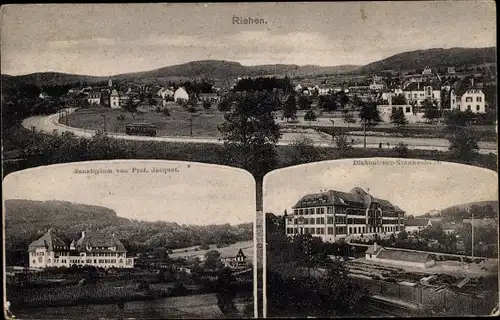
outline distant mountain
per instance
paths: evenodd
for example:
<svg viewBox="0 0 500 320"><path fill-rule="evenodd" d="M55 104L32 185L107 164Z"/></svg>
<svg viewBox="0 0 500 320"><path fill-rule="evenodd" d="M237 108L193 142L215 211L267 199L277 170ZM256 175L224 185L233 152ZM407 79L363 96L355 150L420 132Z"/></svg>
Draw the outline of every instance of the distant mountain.
<svg viewBox="0 0 500 320"><path fill-rule="evenodd" d="M473 211L475 218L498 218L499 202L495 200L487 201L472 202L453 206L440 210L440 217L447 217L457 219L461 219L470 218Z"/></svg>
<svg viewBox="0 0 500 320"><path fill-rule="evenodd" d="M418 69L422 69L428 66L432 68L445 67L451 66L456 67L470 66L496 62L496 47L488 47L486 48L455 48L445 49L439 48L406 52L394 55L385 59L368 64L356 70L356 73L370 73L379 72L385 70L391 70L400 71Z"/></svg>
<svg viewBox="0 0 500 320"><path fill-rule="evenodd" d="M17 76L12 76L3 74L1 75L2 87L11 85L22 84L33 84L39 87L57 85L64 85L82 82L93 83L107 80L107 77L103 77L71 74L54 72L42 72L40 73L35 73Z"/></svg>
<svg viewBox="0 0 500 320"><path fill-rule="evenodd" d="M245 66L237 62L218 60L202 60L171 66L161 68L149 71L120 74L112 76L113 79L128 80L167 78L192 79L203 78L227 80L239 77L265 76L272 75L282 76L286 75L291 76L300 76L345 73L355 70L360 66L350 65L334 66L330 67L311 65L302 66L285 64ZM2 86L10 84L23 83L34 84L38 86L61 85L76 83L81 81L91 84L96 82L105 81L107 77L90 76L51 72L44 72L18 76L1 75Z"/></svg>

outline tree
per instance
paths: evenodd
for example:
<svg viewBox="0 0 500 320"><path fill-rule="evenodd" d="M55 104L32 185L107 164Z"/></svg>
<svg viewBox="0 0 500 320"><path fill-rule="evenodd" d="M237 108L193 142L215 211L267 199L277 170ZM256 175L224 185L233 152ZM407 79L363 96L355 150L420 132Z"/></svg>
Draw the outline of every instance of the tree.
<svg viewBox="0 0 500 320"><path fill-rule="evenodd" d="M402 142L399 142L393 149L398 155L399 157L404 158L408 157L409 149L408 151L408 146Z"/></svg>
<svg viewBox="0 0 500 320"><path fill-rule="evenodd" d="M345 110L345 112L343 114L343 119L348 125L348 129L349 127L349 125L353 123L356 123L356 119L355 119L353 114L352 113L352 112Z"/></svg>
<svg viewBox="0 0 500 320"><path fill-rule="evenodd" d="M377 125L381 120L380 116L376 103L372 102L368 102L368 103L363 104L360 111L359 116L361 120L362 121L366 122L367 125Z"/></svg>
<svg viewBox="0 0 500 320"><path fill-rule="evenodd" d="M408 239L408 235L406 231L404 230L403 230L398 233L397 239L403 241Z"/></svg>
<svg viewBox="0 0 500 320"><path fill-rule="evenodd" d="M309 122L309 125L311 125L311 121L316 121L317 119L317 117L315 113L312 109L309 109L304 116L304 120Z"/></svg>
<svg viewBox="0 0 500 320"><path fill-rule="evenodd" d="M335 111L337 108L338 107L337 102L331 95L323 95L318 97L318 108L319 108L325 111Z"/></svg>
<svg viewBox="0 0 500 320"><path fill-rule="evenodd" d="M281 136L279 126L274 122L273 111L275 106L267 93L253 92L255 93L239 93L235 94L230 98L229 109L224 114L225 121L219 127L224 143L224 157L225 161L233 165L241 167L258 177L262 176L277 165L277 161L276 144Z"/></svg>
<svg viewBox="0 0 500 320"><path fill-rule="evenodd" d="M302 95L301 94L298 98L298 104L300 109L303 110L309 109L311 106L311 101L308 96Z"/></svg>
<svg viewBox="0 0 500 320"><path fill-rule="evenodd" d="M235 305L234 300L237 295L237 291L234 283L236 280L229 268L224 268L219 272L216 284L216 294L218 306L222 313L227 317L234 318L238 316L238 310Z"/></svg>
<svg viewBox="0 0 500 320"><path fill-rule="evenodd" d="M448 134L448 139L450 144L449 149L450 153L457 159L459 159L467 163L471 162L477 155L479 148L478 144L478 140L474 132L470 132L472 131L460 127L455 129Z"/></svg>
<svg viewBox="0 0 500 320"><path fill-rule="evenodd" d="M324 158L322 154L318 148L314 146L313 140L307 137L303 137L295 140L292 144L292 159L290 165L296 165L306 163L314 162L323 160Z"/></svg>
<svg viewBox="0 0 500 320"><path fill-rule="evenodd" d="M155 106L157 103L156 99L155 99L151 97L152 98L148 98L148 102L150 106Z"/></svg>
<svg viewBox="0 0 500 320"><path fill-rule="evenodd" d="M440 111L435 103L429 99L427 99L423 101L422 106L424 110L424 114L423 116L424 118L432 121L441 117L441 115Z"/></svg>
<svg viewBox="0 0 500 320"><path fill-rule="evenodd" d="M407 103L405 96L402 94L397 94L399 95L395 95L392 99L392 104L395 105L406 105Z"/></svg>
<svg viewBox="0 0 500 320"><path fill-rule="evenodd" d="M393 107L391 112L390 119L391 123L392 123L399 128L400 127L406 125L408 122L406 118L402 109L403 108L395 108Z"/></svg>
<svg viewBox="0 0 500 320"><path fill-rule="evenodd" d="M205 110L209 110L211 108L211 104L210 101L206 100L203 102L203 107Z"/></svg>
<svg viewBox="0 0 500 320"><path fill-rule="evenodd" d="M205 253L205 263L204 261L205 268L210 269L218 269L220 266L220 257L221 255L219 251L215 250L211 250Z"/></svg>
<svg viewBox="0 0 500 320"><path fill-rule="evenodd" d="M283 116L287 121L288 123L289 119L295 120L297 117L297 106L296 99L295 95L290 95L285 102L283 106Z"/></svg>
<svg viewBox="0 0 500 320"><path fill-rule="evenodd" d="M134 99L129 98L123 107L123 109L124 109L129 112L133 115L137 110L138 105L132 100Z"/></svg>
<svg viewBox="0 0 500 320"><path fill-rule="evenodd" d="M338 157L343 158L347 156L349 152L352 148L352 144L349 140L347 136L343 134L339 134L334 137L335 142L335 149L338 156Z"/></svg>

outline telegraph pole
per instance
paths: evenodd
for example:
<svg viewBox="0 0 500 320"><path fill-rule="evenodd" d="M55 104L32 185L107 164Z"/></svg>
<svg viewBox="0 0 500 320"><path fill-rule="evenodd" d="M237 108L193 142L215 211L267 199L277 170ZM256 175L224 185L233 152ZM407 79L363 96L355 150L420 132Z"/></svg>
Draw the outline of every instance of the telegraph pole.
<svg viewBox="0 0 500 320"><path fill-rule="evenodd" d="M104 134L106 131L106 116L105 114L101 114L101 117L103 117L103 125L104 123L103 130Z"/></svg>
<svg viewBox="0 0 500 320"><path fill-rule="evenodd" d="M190 135L192 138L193 134L193 120L192 118L193 116L191 112L190 123Z"/></svg>
<svg viewBox="0 0 500 320"><path fill-rule="evenodd" d="M472 212L472 251L471 249L472 253L472 257L474 257L474 228L475 230L474 225L474 212ZM470 210L469 208L468 212Z"/></svg>
<svg viewBox="0 0 500 320"><path fill-rule="evenodd" d="M364 141L364 147L366 150L366 119L364 119L363 124Z"/></svg>

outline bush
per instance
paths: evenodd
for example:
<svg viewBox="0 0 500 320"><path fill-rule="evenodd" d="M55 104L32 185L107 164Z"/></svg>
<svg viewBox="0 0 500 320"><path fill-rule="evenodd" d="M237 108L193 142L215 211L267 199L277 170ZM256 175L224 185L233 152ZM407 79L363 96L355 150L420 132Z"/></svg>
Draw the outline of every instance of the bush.
<svg viewBox="0 0 500 320"><path fill-rule="evenodd" d="M404 158L408 157L409 150L407 146L407 145L402 142L400 142L392 149L396 152L399 157Z"/></svg>

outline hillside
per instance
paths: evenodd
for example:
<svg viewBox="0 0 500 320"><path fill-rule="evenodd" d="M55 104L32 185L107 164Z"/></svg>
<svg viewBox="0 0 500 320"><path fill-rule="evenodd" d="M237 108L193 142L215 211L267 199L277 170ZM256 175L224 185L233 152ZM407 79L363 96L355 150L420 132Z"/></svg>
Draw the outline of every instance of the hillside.
<svg viewBox="0 0 500 320"><path fill-rule="evenodd" d="M90 84L102 81L106 81L107 77L102 77L83 75L72 74L53 72L42 72L38 73L34 73L25 75L16 76L12 76L3 74L1 76L2 83L2 87L11 85L24 84L32 84L41 87L45 86L60 85L75 84L81 82L85 82Z"/></svg>
<svg viewBox="0 0 500 320"><path fill-rule="evenodd" d="M459 67L478 65L486 63L496 63L496 52L495 47L489 47L487 48L457 48L445 49L439 48L406 52L394 55L385 59L368 64L356 70L356 73L372 73L387 70L401 71L405 70L422 69L428 66L432 68L441 68L450 66Z"/></svg>
<svg viewBox="0 0 500 320"><path fill-rule="evenodd" d="M210 225L206 226L182 225L172 222L157 221L151 222L132 220L120 217L114 211L109 208L59 201L5 200L5 237L7 258L10 263L18 259L19 255L23 256L26 252L28 245L50 229L68 243L72 240L80 237L82 230L97 231L108 234L113 234L124 242L125 246L131 253L151 250L155 248L163 248L172 249L193 246L203 244L234 243L240 241L253 240L253 224L249 223L237 225Z"/></svg>
<svg viewBox="0 0 500 320"><path fill-rule="evenodd" d="M244 66L237 62L218 60L202 60L171 66L161 68L149 71L120 74L112 76L114 79L123 80L133 80L156 79L160 78L169 79L179 79L184 80L202 78L226 80L242 77L263 76L267 75L292 76L299 76L343 73L352 71L360 67L351 65L327 67L312 65L301 66L284 64L248 66ZM81 81L91 84L97 82L106 80L108 77L99 77L49 72L44 72L18 76L2 75L2 86L20 83L25 83L34 84L38 86L63 85L77 83Z"/></svg>
<svg viewBox="0 0 500 320"><path fill-rule="evenodd" d="M471 213L475 213L475 218L498 218L499 202L494 200L489 201L485 201L473 202L452 206L441 210L441 217L447 217L457 219L465 219L471 217ZM466 211L469 210L469 212Z"/></svg>

